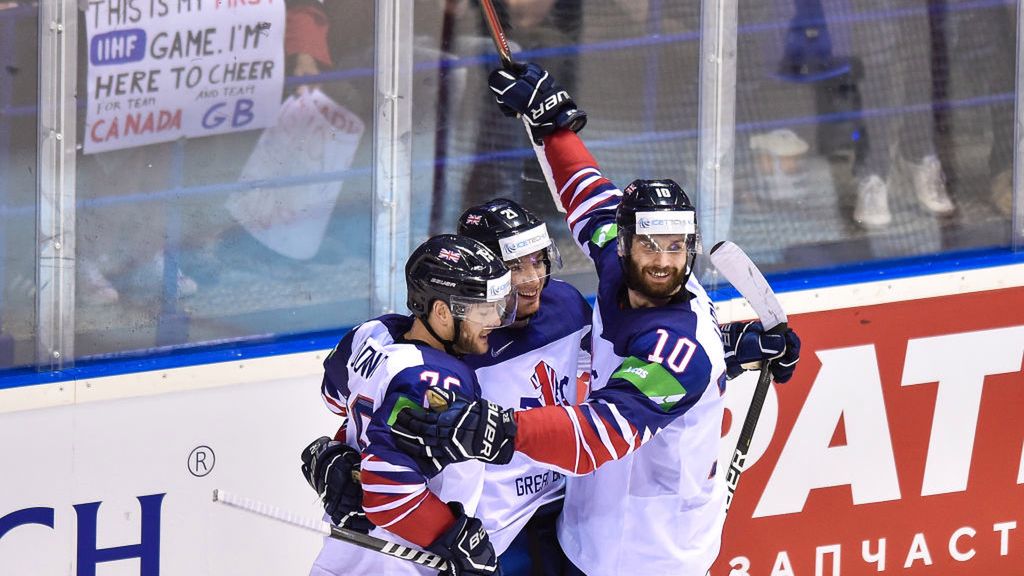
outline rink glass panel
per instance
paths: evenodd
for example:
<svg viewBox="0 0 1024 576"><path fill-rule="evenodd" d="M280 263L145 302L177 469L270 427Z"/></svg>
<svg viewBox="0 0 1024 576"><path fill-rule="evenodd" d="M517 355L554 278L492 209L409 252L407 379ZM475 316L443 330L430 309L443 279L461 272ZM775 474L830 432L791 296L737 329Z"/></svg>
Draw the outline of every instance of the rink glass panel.
<svg viewBox="0 0 1024 576"><path fill-rule="evenodd" d="M35 239L37 182L36 177L37 152L36 133L38 90L38 57L37 6L28 4L0 8L0 143L0 282L0 369L30 365L34 357L34 340L37 334L35 315L36 280Z"/></svg>
<svg viewBox="0 0 1024 576"><path fill-rule="evenodd" d="M1013 140L1015 2L924 2L909 0L850 2L843 0L771 0L740 3L739 12L732 238L767 271L825 270L848 264L1007 246L1011 244L1010 198ZM940 191L943 175L948 202Z"/></svg>
<svg viewBox="0 0 1024 576"><path fill-rule="evenodd" d="M145 25L149 49L139 66L110 64L102 56L116 49L97 42L104 26L79 28L79 84L87 98L79 114L78 197L77 209L78 257L75 354L78 359L157 348L251 340L335 329L362 321L368 314L371 241L370 225L374 26L372 9L292 1L273 12L248 15L247 10L267 8L267 4L225 2L227 16L204 5L203 12L178 15L177 23L167 24L154 17ZM118 97L117 81L108 74L160 69L163 81L175 84L181 95L166 94L167 83L155 92ZM173 132L179 119L160 115L183 108L182 136L146 145L146 121ZM311 60L283 53L286 16L311 53ZM186 37L176 46L176 32L207 32L191 49ZM329 25L325 44L314 43L317 25ZM116 138L139 141L102 149ZM246 124L275 124L271 127L247 129ZM175 66L185 66L178 83Z"/></svg>
<svg viewBox="0 0 1024 576"><path fill-rule="evenodd" d="M554 0L533 3L539 12L507 15L507 32L518 56L547 67L591 116L582 136L608 177L621 187L636 177L677 179L697 203L702 217L732 211L728 228L713 233L736 240L769 273L830 271L845 266L1010 247L1012 235L1004 174L1012 157L1016 2L783 0L739 3L736 30L736 89L731 201L698 189L700 6L677 2L637 2ZM296 70L297 62L287 59L277 103L311 84L363 122L363 129L348 167L306 171L299 151L254 163L262 128L205 136L189 135L102 151L85 149L92 130L89 59L91 39L82 14L77 32L79 101L77 108L75 295L62 295L76 332L70 361L342 329L381 311L370 306L373 241L374 141L379 130L374 102L374 2L326 0L330 64ZM486 87L486 74L498 64L476 4L423 0L401 4L413 9L412 51L411 218L408 250L432 233L451 232L463 208L500 195L516 199L547 221L566 262L560 275L591 295L595 287L591 265L572 244L544 185L522 126L498 114ZM35 2L0 3L0 220L0 279L0 369L36 363L37 184L38 26ZM228 207L256 192L256 205L294 206L305 186L328 183L340 189L319 209L293 211L296 245L275 244ZM924 150L939 160L953 212L940 216L917 196L912 165ZM885 184L888 222L868 227L856 221L859 176L875 172ZM230 32L215 20L192 16L177 28L216 31L204 59L218 60L217 48ZM280 230L281 220L268 218L264 228ZM227 93L203 96L211 106Z"/></svg>

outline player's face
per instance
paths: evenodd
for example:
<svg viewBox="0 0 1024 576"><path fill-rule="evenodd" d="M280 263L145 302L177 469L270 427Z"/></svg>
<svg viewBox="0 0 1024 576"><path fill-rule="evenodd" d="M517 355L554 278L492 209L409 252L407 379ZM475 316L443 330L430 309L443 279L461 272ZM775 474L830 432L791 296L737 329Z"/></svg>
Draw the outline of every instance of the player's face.
<svg viewBox="0 0 1024 576"><path fill-rule="evenodd" d="M483 304L469 307L461 324L461 329L454 347L459 352L465 354L482 354L488 351L488 336L496 326L501 325L501 315L494 304Z"/></svg>
<svg viewBox="0 0 1024 576"><path fill-rule="evenodd" d="M517 321L525 320L533 315L540 309L540 297L548 271L544 251L539 251L506 263L511 272L512 288L517 294Z"/></svg>
<svg viewBox="0 0 1024 576"><path fill-rule="evenodd" d="M636 286L641 293L652 298L668 298L680 289L686 269L688 255L685 236L681 234L674 235L635 235L632 239L628 270L632 286Z"/></svg>

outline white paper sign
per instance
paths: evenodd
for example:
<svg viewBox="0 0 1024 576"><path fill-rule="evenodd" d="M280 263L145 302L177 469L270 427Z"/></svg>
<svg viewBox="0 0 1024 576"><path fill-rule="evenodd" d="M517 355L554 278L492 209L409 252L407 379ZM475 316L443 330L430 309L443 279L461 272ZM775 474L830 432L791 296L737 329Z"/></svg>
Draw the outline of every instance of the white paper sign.
<svg viewBox="0 0 1024 576"><path fill-rule="evenodd" d="M284 0L90 0L86 13L88 73L86 85L78 88L88 98L84 141L84 153L94 153L174 140L180 137L199 137L271 126L279 109L284 76L283 52L285 11Z"/></svg>

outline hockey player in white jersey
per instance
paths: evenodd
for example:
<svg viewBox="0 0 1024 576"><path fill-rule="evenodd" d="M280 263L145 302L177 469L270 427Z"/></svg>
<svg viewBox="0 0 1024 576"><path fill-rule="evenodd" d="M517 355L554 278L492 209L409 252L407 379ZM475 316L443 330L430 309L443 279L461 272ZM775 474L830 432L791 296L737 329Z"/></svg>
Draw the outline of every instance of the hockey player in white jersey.
<svg viewBox="0 0 1024 576"><path fill-rule="evenodd" d="M482 398L517 409L578 403L577 374L581 366L589 373L589 339L591 308L579 291L567 283L551 278L552 268L561 268L561 259L544 223L517 203L507 199L496 199L465 210L459 219L458 233L481 241L501 258L511 271L513 290L517 295L517 316L513 325L490 333L490 350L485 354L465 356L464 361L475 370L482 389ZM501 556L516 541L511 553L527 554L530 560L529 574L551 576L562 574L566 563L555 534L555 522L561 511L566 477L558 472L538 465L522 455L515 455L507 466L487 465L482 496L476 511L496 551Z"/></svg>
<svg viewBox="0 0 1024 576"><path fill-rule="evenodd" d="M448 574L488 575L497 573L497 558L479 520L473 516L482 488L483 464L470 461L438 472L396 449L389 429L397 412L406 407L428 407L427 388L435 385L458 398L473 400L480 396L479 384L473 370L459 359L462 355L487 353L490 331L509 325L515 318L515 296L511 291L511 273L485 245L464 236L444 235L429 239L412 253L405 268L411 316L387 315L365 322L346 334L326 361L322 392L329 409L347 418L344 432L331 439L323 437L313 442L302 454L304 475L324 500L325 508L333 522L355 529L372 529L371 534L389 540L418 546L448 559ZM431 574L429 569L327 537L310 575ZM361 468L363 518L359 512L360 494L350 475ZM361 463L353 457L360 451Z"/></svg>
<svg viewBox="0 0 1024 576"><path fill-rule="evenodd" d="M698 240L694 207L683 190L672 180L637 180L621 192L601 174L595 161L569 126L582 127L581 114L567 94L552 83L546 72L534 65L519 65L513 70L498 70L489 79L504 112L521 115L531 132L552 191L567 213L567 223L579 247L594 261L600 281L594 314L592 390L586 402L574 407L542 407L513 413L483 399L474 401L453 398L450 409L439 414L401 410L392 429L402 450L455 462L472 458L491 463L509 462L515 451L570 475L558 537L578 573L598 576L630 573L691 576L705 575L718 554L724 517L725 484L717 469L726 375L738 373L749 360L775 360L771 367L777 382L789 380L799 357L799 340L792 331L780 336L764 333L755 322L727 332L743 336L725 348L709 296L691 274Z"/></svg>

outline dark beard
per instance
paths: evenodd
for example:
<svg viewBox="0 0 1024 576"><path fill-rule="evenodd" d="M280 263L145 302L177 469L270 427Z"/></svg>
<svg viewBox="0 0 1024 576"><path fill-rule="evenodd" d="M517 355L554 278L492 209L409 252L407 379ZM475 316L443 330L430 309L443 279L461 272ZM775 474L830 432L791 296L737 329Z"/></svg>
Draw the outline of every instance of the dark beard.
<svg viewBox="0 0 1024 576"><path fill-rule="evenodd" d="M471 355L480 354L486 352L486 349L481 351L474 348L477 344L477 341L469 336L468 332L464 328L459 330L456 340L453 345L453 349L458 353L464 355Z"/></svg>
<svg viewBox="0 0 1024 576"><path fill-rule="evenodd" d="M677 292L681 288L686 271L685 269L673 268L668 269L670 277L668 282L662 286L653 286L647 282L643 272L633 260L630 258L626 260L627 264L626 268L627 282L628 287L639 292L648 298L657 299L665 299L669 298Z"/></svg>

